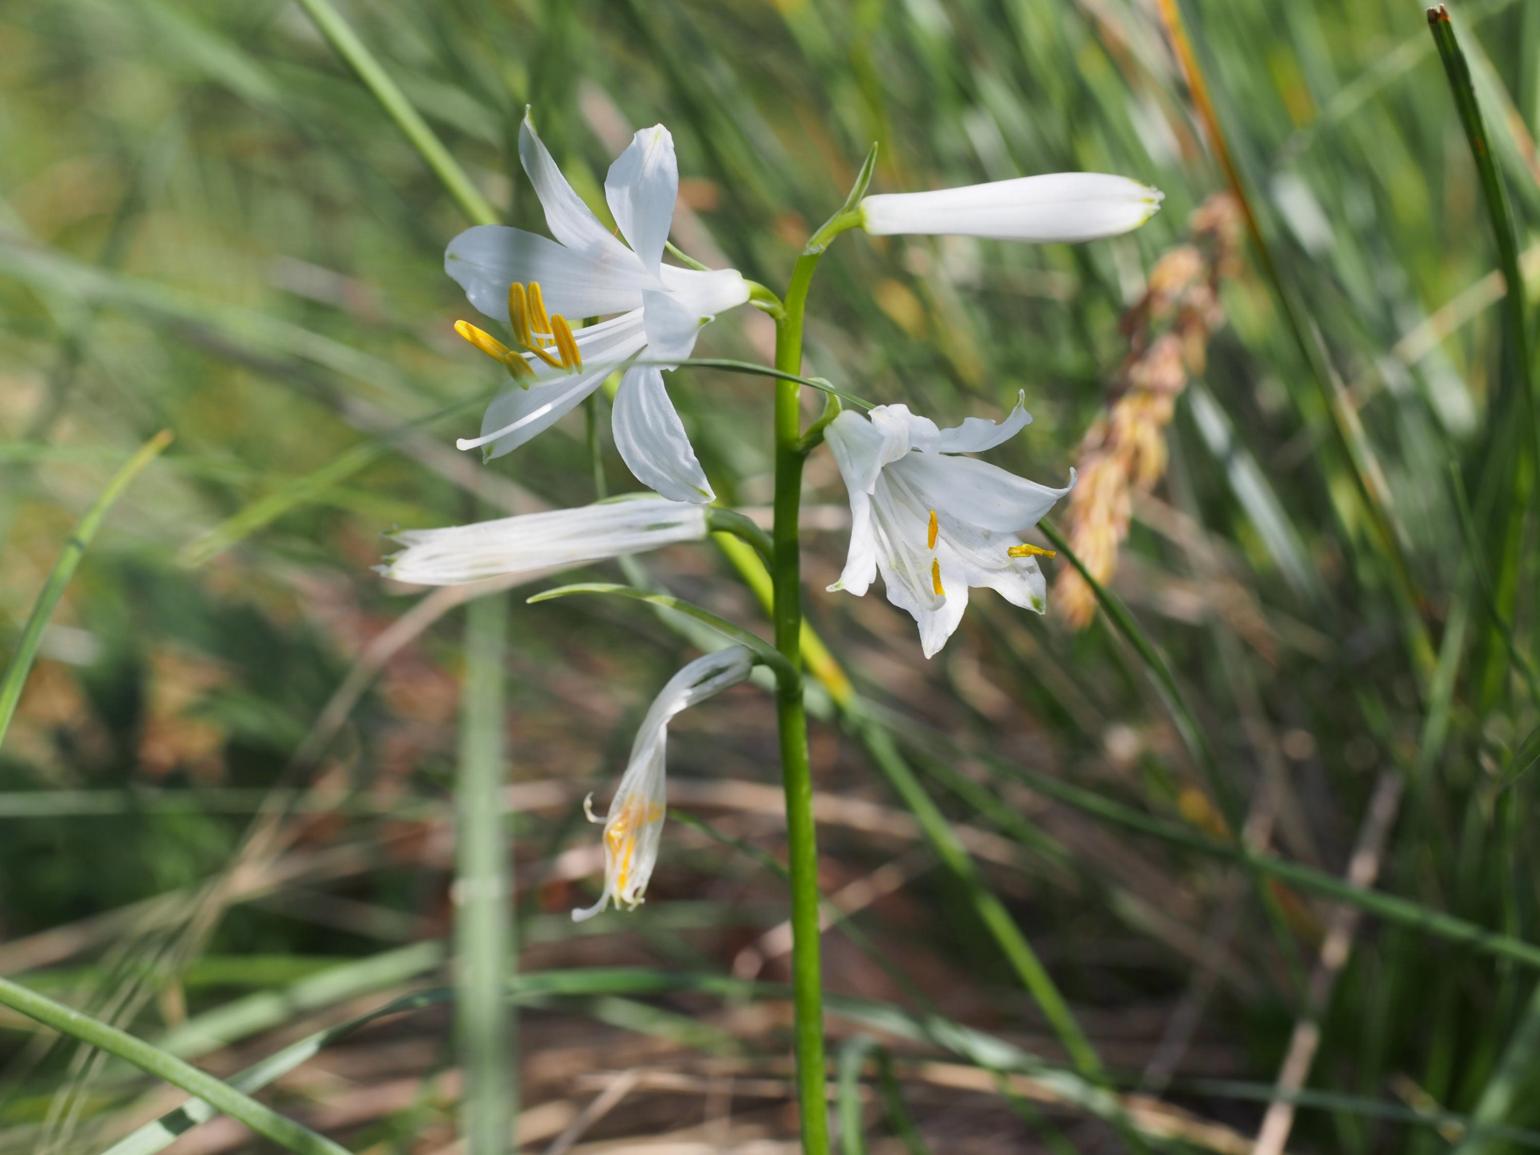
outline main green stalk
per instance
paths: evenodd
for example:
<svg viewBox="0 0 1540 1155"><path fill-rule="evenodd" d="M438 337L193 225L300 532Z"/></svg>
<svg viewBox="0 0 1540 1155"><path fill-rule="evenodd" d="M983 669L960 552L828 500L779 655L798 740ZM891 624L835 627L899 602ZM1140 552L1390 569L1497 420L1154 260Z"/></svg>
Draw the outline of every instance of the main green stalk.
<svg viewBox="0 0 1540 1155"><path fill-rule="evenodd" d="M803 460L798 382L783 379L776 381L774 521L772 559L774 644L787 659L791 673L780 676L777 709L786 804L793 941L792 953L798 1093L804 1155L826 1155L829 1149L825 1051L823 1034L818 867L811 780L801 669L801 628L799 517ZM776 369L800 374L805 298L820 254L811 251L798 258L783 306L777 318Z"/></svg>

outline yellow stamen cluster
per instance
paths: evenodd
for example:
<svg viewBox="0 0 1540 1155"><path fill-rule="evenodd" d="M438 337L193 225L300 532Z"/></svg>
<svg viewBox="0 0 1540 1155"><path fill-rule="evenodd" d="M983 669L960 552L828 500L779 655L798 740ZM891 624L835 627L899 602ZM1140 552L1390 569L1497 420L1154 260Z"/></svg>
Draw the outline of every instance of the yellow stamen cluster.
<svg viewBox="0 0 1540 1155"><path fill-rule="evenodd" d="M532 357L552 368L573 371L582 369L582 357L570 324L564 316L547 312L540 284L515 282L510 285L508 297L509 322L518 348L509 347L487 332L463 320L456 321L454 328L457 334L484 354L504 365L510 375L527 387L535 375Z"/></svg>
<svg viewBox="0 0 1540 1155"><path fill-rule="evenodd" d="M1068 538L1075 553L1098 582L1109 582L1116 568L1120 546L1129 531L1134 492L1151 492L1168 466L1165 433L1190 376L1203 372L1209 340L1225 321L1218 297L1221 279L1236 273L1242 222L1236 204L1227 194L1218 194L1201 205L1189 223L1193 241L1166 252L1152 269L1145 294L1122 320L1131 347L1113 387L1107 411L1094 422L1081 443L1078 481L1067 506ZM1066 569L1055 581L1055 607L1074 628L1082 628L1091 622L1097 606L1093 590L1076 571Z"/></svg>
<svg viewBox="0 0 1540 1155"><path fill-rule="evenodd" d="M613 869L613 893L617 901L623 900L631 876L638 835L648 827L663 820L666 808L655 802L634 798L624 804L619 812L607 820L603 838Z"/></svg>

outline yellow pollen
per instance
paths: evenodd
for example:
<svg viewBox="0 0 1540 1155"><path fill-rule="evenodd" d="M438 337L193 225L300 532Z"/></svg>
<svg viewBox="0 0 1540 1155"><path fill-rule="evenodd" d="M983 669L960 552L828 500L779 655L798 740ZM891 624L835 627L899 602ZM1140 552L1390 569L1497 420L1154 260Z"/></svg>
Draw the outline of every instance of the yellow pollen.
<svg viewBox="0 0 1540 1155"><path fill-rule="evenodd" d="M551 317L552 333L563 365L570 369L581 369L582 365L581 353L570 326L565 317L558 314Z"/></svg>
<svg viewBox="0 0 1540 1155"><path fill-rule="evenodd" d="M521 282L511 282L508 294L508 312L510 324L516 340L523 346L527 347L532 344L529 315L529 305L525 287Z"/></svg>
<svg viewBox="0 0 1540 1155"><path fill-rule="evenodd" d="M929 513L927 536L927 548L932 550L935 548L939 530L939 523L936 510L932 509Z"/></svg>
<svg viewBox="0 0 1540 1155"><path fill-rule="evenodd" d="M935 559L932 563L931 571L934 593L938 596L946 596L941 577L941 572L939 559Z"/></svg>
<svg viewBox="0 0 1540 1155"><path fill-rule="evenodd" d="M492 335L465 320L456 320L454 327L456 333L479 351L504 365L511 375L517 378L533 376L533 372L522 356L505 345Z"/></svg>
<svg viewBox="0 0 1540 1155"><path fill-rule="evenodd" d="M534 334L552 334L551 319L547 312L543 299L543 292L538 282L530 282L527 287L527 296L530 318Z"/></svg>
<svg viewBox="0 0 1540 1155"><path fill-rule="evenodd" d="M1054 559L1058 551L1026 543L1007 548L1008 557L1017 558L1039 556Z"/></svg>

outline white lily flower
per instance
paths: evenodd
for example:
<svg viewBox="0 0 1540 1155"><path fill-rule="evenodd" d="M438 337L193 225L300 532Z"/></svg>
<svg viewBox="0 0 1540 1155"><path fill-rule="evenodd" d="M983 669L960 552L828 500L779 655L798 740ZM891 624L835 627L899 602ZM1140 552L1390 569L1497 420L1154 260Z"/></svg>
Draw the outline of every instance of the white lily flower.
<svg viewBox="0 0 1540 1155"><path fill-rule="evenodd" d="M927 659L940 650L959 624L973 586L990 586L1013 604L1042 613L1045 608L1045 582L1034 555L1052 556L1054 552L1018 542L1017 535L1035 525L1075 483L1056 489L1023 479L995 466L956 454L981 452L1004 442L1031 422L1023 397L1003 424L975 417L944 430L900 404L875 407L868 415L843 411L825 431L851 499L852 529L846 565L838 582L828 588L863 596L880 570L889 601L910 613L919 626L923 651Z"/></svg>
<svg viewBox="0 0 1540 1155"><path fill-rule="evenodd" d="M388 558L378 571L401 582L436 586L464 584L496 577L533 575L658 548L673 543L704 539L708 532L706 507L650 494L592 504L584 507L517 516L447 528L401 531L392 536L406 548Z"/></svg>
<svg viewBox="0 0 1540 1155"><path fill-rule="evenodd" d="M1119 235L1141 226L1158 212L1164 193L1126 177L1095 173L1058 173L1010 179L969 186L906 194L881 194L864 197L859 206L864 229L874 235L912 234L961 235L1034 242L1078 242Z"/></svg>
<svg viewBox="0 0 1540 1155"><path fill-rule="evenodd" d="M583 805L590 821L604 823L605 884L602 895L592 907L572 911L573 921L584 921L604 911L612 899L619 905L632 910L641 903L658 855L666 809L666 742L668 722L678 713L748 678L754 659L746 648L734 645L688 662L663 688L645 715L606 818L594 816L590 794Z"/></svg>
<svg viewBox="0 0 1540 1155"><path fill-rule="evenodd" d="M596 390L609 373L636 357L673 364L689 357L701 327L718 314L749 300L749 286L735 269L702 271L663 264L662 257L675 206L678 178L672 135L661 124L642 129L607 172L605 196L627 246L595 217L563 176L526 116L520 135L520 160L534 187L555 240L511 227L480 225L458 235L447 248L444 266L480 312L512 325L518 348L511 348L464 321L455 326L463 337L505 365L524 386L497 397L485 412L480 436L456 442L461 449L484 447L488 459L507 453L547 428ZM647 486L675 500L706 503L714 496L665 389L659 365L632 365L621 380L612 418L617 446L632 473ZM610 316L608 320L580 328L567 319Z"/></svg>

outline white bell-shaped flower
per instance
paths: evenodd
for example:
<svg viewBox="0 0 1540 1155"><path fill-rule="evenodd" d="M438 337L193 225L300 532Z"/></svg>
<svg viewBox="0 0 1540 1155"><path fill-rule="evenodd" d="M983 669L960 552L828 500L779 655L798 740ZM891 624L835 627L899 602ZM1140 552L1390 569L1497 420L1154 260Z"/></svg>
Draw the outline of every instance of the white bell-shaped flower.
<svg viewBox="0 0 1540 1155"><path fill-rule="evenodd" d="M1119 235L1141 226L1157 213L1164 195L1158 190L1122 176L1080 172L1037 175L967 186L913 193L870 195L860 202L862 226L874 235L913 234L960 235L1034 242L1079 242Z"/></svg>
<svg viewBox="0 0 1540 1155"><path fill-rule="evenodd" d="M540 574L654 549L673 543L705 539L708 531L706 507L647 494L602 502L578 508L529 514L447 528L400 531L392 536L406 548L388 558L378 571L398 581L426 585L457 585L493 578Z"/></svg>
<svg viewBox="0 0 1540 1155"><path fill-rule="evenodd" d="M865 414L842 412L825 431L850 497L853 530L842 578L829 589L864 595L880 571L889 601L915 617L927 659L939 651L957 627L968 602L970 587L989 586L1017 606L1041 613L1045 608L1045 582L1034 555L1053 552L1019 542L1018 535L1034 526L1071 487L1051 488L1016 476L993 465L955 454L982 452L1007 440L1032 420L1020 401L1003 424L975 417L944 430L900 404L880 406Z"/></svg>
<svg viewBox="0 0 1540 1155"><path fill-rule="evenodd" d="M556 422L598 388L608 374L637 356L672 364L690 357L700 328L719 313L748 301L749 286L735 269L701 271L662 263L677 196L678 176L672 135L660 124L639 131L610 169L605 184L606 201L629 247L601 223L567 182L526 117L520 133L520 158L538 196L554 240L515 228L483 224L460 233L447 248L444 265L479 312L512 325L514 348L462 321L456 328L464 338L503 363L523 386L498 396L486 410L479 436L457 442L461 449L483 447L488 458L506 454ZM676 500L706 503L714 496L664 386L660 365L632 365L621 380L612 417L617 446L628 467L642 483ZM568 318L609 317L578 328Z"/></svg>
<svg viewBox="0 0 1540 1155"><path fill-rule="evenodd" d="M600 820L592 811L592 796L585 800L585 810L591 822L602 822L605 871L604 892L592 907L572 911L573 921L582 921L601 913L611 901L630 910L641 903L657 859L666 812L666 740L669 721L678 713L748 678L754 657L743 646L731 646L688 662L663 688L645 715L606 817Z"/></svg>

